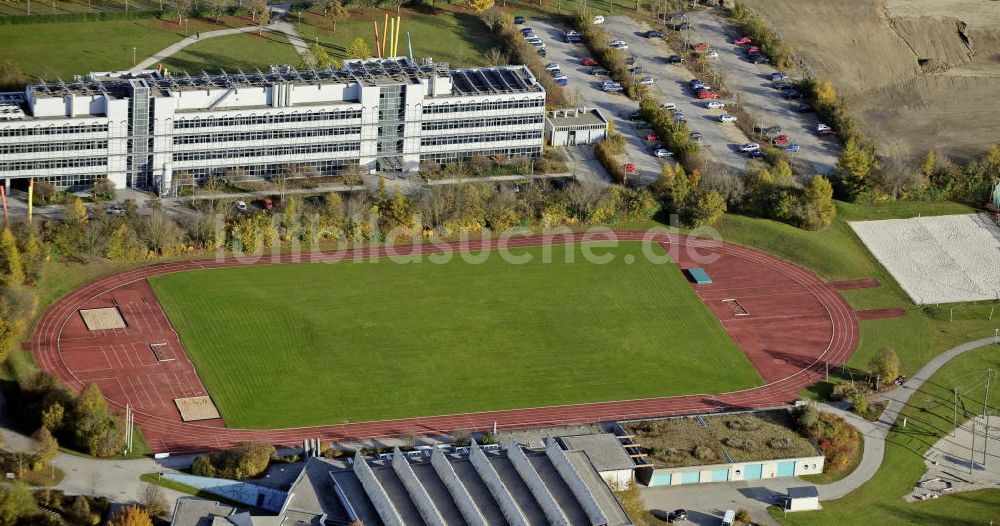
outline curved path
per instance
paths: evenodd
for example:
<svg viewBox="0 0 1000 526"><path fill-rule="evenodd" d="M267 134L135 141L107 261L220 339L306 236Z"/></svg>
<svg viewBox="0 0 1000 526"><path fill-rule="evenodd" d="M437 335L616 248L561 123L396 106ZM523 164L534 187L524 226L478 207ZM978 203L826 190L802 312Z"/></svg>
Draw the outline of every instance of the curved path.
<svg viewBox="0 0 1000 526"><path fill-rule="evenodd" d="M899 388L883 394L878 399L889 402L878 421L870 422L848 411L825 404L820 406L822 410L835 413L843 417L856 427L865 437L862 461L853 472L841 480L828 484L818 486L820 500L831 500L838 499L850 493L874 477L881 465L884 457L887 437L911 396L918 392L923 384L941 368L953 359L966 352L994 344L996 338L990 337L965 343L942 353L931 360Z"/></svg>
<svg viewBox="0 0 1000 526"><path fill-rule="evenodd" d="M309 437L330 441L397 436L403 434L424 435L462 430L484 430L498 422L503 429L521 428L652 417L782 405L797 398L799 390L823 378L827 367L843 365L856 348L859 337L857 316L842 297L814 274L783 260L744 247L675 235L624 232L616 234L618 240L646 240L679 250L713 252L721 256L776 275L799 288L794 292L818 304L824 319L824 341L807 356L788 353L773 357L764 367L754 364L769 383L758 388L718 394L703 394L533 408L276 430L232 429L216 426L182 421L136 410L136 422L143 430L154 451L196 451L220 448L239 441L258 441L294 445ZM40 319L30 346L41 369L56 375L72 389L79 391L85 383L68 364L60 342L68 322L79 323L78 311L110 291L136 283L145 284L145 279L159 274L239 265L247 262L232 258L155 264L126 271L94 281L74 291L53 304ZM293 263L303 261L337 261L353 257L380 257L395 254L432 253L459 249L476 250L498 247L497 241L473 241L462 244L425 244L402 247L375 247L335 253L289 254L262 257L256 264ZM758 291L757 301L786 306L795 298L776 287L772 297ZM541 236L507 239L506 247L538 246L547 240ZM764 319L766 332L782 334L780 319ZM583 234L567 235L558 242L576 242L589 240ZM752 317L729 320L733 323L756 323ZM111 404L121 409L124 401L109 397ZM767 374L782 370L782 377ZM699 290L703 297L710 288Z"/></svg>

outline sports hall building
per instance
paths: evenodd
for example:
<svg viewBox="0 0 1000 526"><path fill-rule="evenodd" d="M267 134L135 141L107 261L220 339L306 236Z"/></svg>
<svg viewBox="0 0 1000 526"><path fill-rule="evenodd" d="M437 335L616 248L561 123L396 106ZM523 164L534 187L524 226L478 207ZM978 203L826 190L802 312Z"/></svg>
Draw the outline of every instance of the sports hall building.
<svg viewBox="0 0 1000 526"><path fill-rule="evenodd" d="M298 71L290 66L273 66L269 72L163 75L155 70L138 73L95 73L67 82L32 84L24 92L0 93L0 181L25 187L29 178L43 179L61 188L86 188L97 178L110 178L116 186L158 190L162 194L171 193L174 180L202 179L239 169L251 178L266 179L295 166L297 174L333 176L349 164L358 164L365 170L383 172L417 171L421 162L449 163L474 156L537 157L542 153L545 91L525 66L466 69L450 69L443 63L418 64L405 57L347 61L342 69Z"/></svg>

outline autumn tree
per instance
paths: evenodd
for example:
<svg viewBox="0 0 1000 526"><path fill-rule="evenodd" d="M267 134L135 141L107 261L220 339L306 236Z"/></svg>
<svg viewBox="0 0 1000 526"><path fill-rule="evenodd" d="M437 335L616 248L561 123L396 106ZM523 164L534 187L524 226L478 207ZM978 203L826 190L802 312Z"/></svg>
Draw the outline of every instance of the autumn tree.
<svg viewBox="0 0 1000 526"><path fill-rule="evenodd" d="M711 190L701 193L695 201L691 214L691 225L695 227L701 227L713 224L723 216L727 208L726 202L720 193L714 190Z"/></svg>
<svg viewBox="0 0 1000 526"><path fill-rule="evenodd" d="M925 178L930 179L934 174L937 168L937 162L935 153L933 150L929 150L923 160L921 166L921 171Z"/></svg>
<svg viewBox="0 0 1000 526"><path fill-rule="evenodd" d="M60 402L54 402L42 411L41 420L43 426L50 431L57 431L62 428L65 420L65 408Z"/></svg>
<svg viewBox="0 0 1000 526"><path fill-rule="evenodd" d="M229 8L230 0L211 0L209 5L209 9L214 18L217 25L222 15L226 14Z"/></svg>
<svg viewBox="0 0 1000 526"><path fill-rule="evenodd" d="M805 197L807 202L811 204L815 211L815 223L807 222L807 226L817 229L827 228L832 222L832 220L836 213L836 208L833 199L833 189L829 180L824 177L816 175L805 188Z"/></svg>
<svg viewBox="0 0 1000 526"><path fill-rule="evenodd" d="M368 44L363 38L357 36L347 48L346 51L347 58L352 59L363 59L372 57L372 53Z"/></svg>
<svg viewBox="0 0 1000 526"><path fill-rule="evenodd" d="M55 458L58 453L58 443L56 439L49 430L43 426L36 431L33 436L37 444L32 458L35 463L43 464Z"/></svg>
<svg viewBox="0 0 1000 526"><path fill-rule="evenodd" d="M858 192L866 188L869 183L869 177L878 167L878 161L875 154L873 144L855 136L851 136L845 145L844 150L837 163L837 167L850 193L855 197Z"/></svg>
<svg viewBox="0 0 1000 526"><path fill-rule="evenodd" d="M467 6L471 9L476 13L481 13L493 7L494 5L494 0L466 0Z"/></svg>
<svg viewBox="0 0 1000 526"><path fill-rule="evenodd" d="M9 227L4 227L0 234L0 270L3 283L8 285L17 284L22 284L25 279L25 275L20 252L15 236Z"/></svg>
<svg viewBox="0 0 1000 526"><path fill-rule="evenodd" d="M328 17L330 17L332 25L332 31L336 31L338 21L344 20L348 18L350 14L346 7L343 6L341 2L334 0L330 5Z"/></svg>
<svg viewBox="0 0 1000 526"><path fill-rule="evenodd" d="M173 4L174 10L178 17L178 24L180 25L184 19L186 15L190 13L192 9L194 4L194 0L173 0Z"/></svg>
<svg viewBox="0 0 1000 526"><path fill-rule="evenodd" d="M149 514L139 506L128 506L120 509L108 522L108 526L152 526L152 521Z"/></svg>
<svg viewBox="0 0 1000 526"><path fill-rule="evenodd" d="M900 361L894 350L888 347L883 347L868 363L870 373L874 378L876 382L876 388L880 388L883 385L895 381L899 374Z"/></svg>
<svg viewBox="0 0 1000 526"><path fill-rule="evenodd" d="M114 229L107 242L107 246L105 255L108 259L130 261L138 259L142 257L144 251L140 244L136 233L128 222L123 222Z"/></svg>
<svg viewBox="0 0 1000 526"><path fill-rule="evenodd" d="M18 523L19 518L26 517L34 513L37 509L36 503L31 493L23 483L15 480L12 484L0 484L0 526L12 526Z"/></svg>
<svg viewBox="0 0 1000 526"><path fill-rule="evenodd" d="M142 508L152 517L158 517L166 515L169 511L169 505L164 492L160 487L153 484L142 484L137 501Z"/></svg>

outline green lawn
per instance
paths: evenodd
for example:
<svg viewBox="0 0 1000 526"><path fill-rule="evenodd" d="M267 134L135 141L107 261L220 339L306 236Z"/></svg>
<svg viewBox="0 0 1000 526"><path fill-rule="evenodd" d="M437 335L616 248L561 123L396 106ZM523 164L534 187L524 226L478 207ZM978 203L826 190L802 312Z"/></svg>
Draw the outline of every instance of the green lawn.
<svg viewBox="0 0 1000 526"><path fill-rule="evenodd" d="M203 72L218 73L221 68L232 73L238 68L250 73L257 68L266 71L269 65L285 64L298 65L302 60L284 35L266 32L260 34L252 33L206 39L191 45L180 52L166 59L163 64L172 72L186 71L192 74Z"/></svg>
<svg viewBox="0 0 1000 526"><path fill-rule="evenodd" d="M507 263L495 253L480 265L456 259L447 264L395 264L389 261L239 267L164 275L149 280L226 421L231 427L276 428L695 393L728 391L760 385L762 380L673 264L657 265L643 257L640 243L622 243L609 265L585 263L576 244L576 263L566 263L559 248L551 264L541 263L541 248L522 249L534 259L526 264Z"/></svg>
<svg viewBox="0 0 1000 526"><path fill-rule="evenodd" d="M128 69L133 65L133 47L136 47L136 59L140 61L185 38L185 28L174 21L143 19L139 20L45 23L0 26L0 63L9 58L19 65L33 83L40 76L51 81L60 76L65 80L94 71L114 71ZM227 19L225 24L219 25L191 18L186 29L191 34L223 28L232 25L240 25L240 19ZM242 54L250 54L254 50L242 50ZM201 66L193 71L201 71Z"/></svg>
<svg viewBox="0 0 1000 526"><path fill-rule="evenodd" d="M910 398L910 404L901 415L908 420L907 429L898 429L891 434L882 467L873 479L845 498L823 503L824 511L790 514L781 522L795 526L863 524L877 524L881 526L923 524L945 524L953 526L1000 524L1000 489L957 494L931 501L909 504L902 500L925 471L922 456L930 446L952 429L952 386L982 384L988 367L1000 371L1000 354L995 347L985 347L965 354L946 365ZM984 396L983 385L965 397L966 407L981 409ZM991 389L989 403L994 412L1000 403L1000 390Z"/></svg>

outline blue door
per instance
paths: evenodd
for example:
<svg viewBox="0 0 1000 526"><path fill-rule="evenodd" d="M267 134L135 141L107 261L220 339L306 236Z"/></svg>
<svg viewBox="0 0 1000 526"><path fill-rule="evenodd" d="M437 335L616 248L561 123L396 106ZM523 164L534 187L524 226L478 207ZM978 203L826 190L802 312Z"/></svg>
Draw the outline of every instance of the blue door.
<svg viewBox="0 0 1000 526"><path fill-rule="evenodd" d="M700 479L700 471L682 472L681 483L684 484L695 484L699 483Z"/></svg>
<svg viewBox="0 0 1000 526"><path fill-rule="evenodd" d="M650 486L667 486L671 485L671 479L672 477L670 473L662 473L660 474L654 474L650 482Z"/></svg>
<svg viewBox="0 0 1000 526"><path fill-rule="evenodd" d="M744 480L760 480L762 477L762 464L747 464L745 467L745 473Z"/></svg>
<svg viewBox="0 0 1000 526"><path fill-rule="evenodd" d="M728 480L729 472L730 471L726 468L712 470L711 482L723 482Z"/></svg>
<svg viewBox="0 0 1000 526"><path fill-rule="evenodd" d="M786 462L779 462L777 465L777 477L789 477L794 476L795 470L795 461L788 461Z"/></svg>

